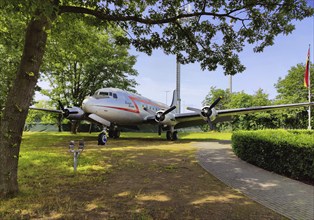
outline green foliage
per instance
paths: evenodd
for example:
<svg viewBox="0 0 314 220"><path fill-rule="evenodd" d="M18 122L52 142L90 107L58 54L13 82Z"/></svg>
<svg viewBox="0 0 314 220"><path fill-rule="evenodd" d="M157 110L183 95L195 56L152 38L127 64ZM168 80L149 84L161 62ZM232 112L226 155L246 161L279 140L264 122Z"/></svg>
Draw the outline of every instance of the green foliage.
<svg viewBox="0 0 314 220"><path fill-rule="evenodd" d="M275 101L276 104L308 102L308 91L304 84L304 76L305 68L304 64L298 64L292 67L291 68L285 78L279 78L277 84L274 84L278 94ZM298 129L302 128L306 128L308 124L308 115L307 110L298 108L300 109L290 109L278 111L277 118L278 116L278 123L282 126L280 127ZM312 72L314 71L314 67L312 64L310 71ZM311 81L314 82L314 77L311 73ZM311 88L312 92L314 87L312 83ZM312 108L312 114L314 113ZM312 124L314 121L312 119Z"/></svg>
<svg viewBox="0 0 314 220"><path fill-rule="evenodd" d="M23 48L24 38L24 30L26 25L25 23L27 19L20 13L11 11L1 10L0 23L0 76L1 80L0 83L0 112L4 108L4 104L7 97L8 92L13 80L18 67Z"/></svg>
<svg viewBox="0 0 314 220"><path fill-rule="evenodd" d="M268 98L268 94L264 93L262 89L256 90L255 94L251 95L247 94L243 91L230 94L229 90L216 89L215 87L211 87L210 91L203 102L203 105L209 105L216 99L220 96L224 97L218 105L217 105L216 109L224 109L245 108L255 106L265 106L273 104ZM275 128L277 124L275 116L271 113L267 112L260 112L256 113L252 113L244 115L234 116L231 122L224 122L216 124L216 129L221 131L222 130L237 130L241 129L250 130L262 129L267 128ZM205 125L204 131L208 129L208 125Z"/></svg>
<svg viewBox="0 0 314 220"><path fill-rule="evenodd" d="M47 124L56 123L58 119L58 115L54 113L45 112L41 111L34 110L30 110L27 117L26 122L27 123L31 124L34 123L40 123ZM34 104L34 106L37 108L54 109L56 108L52 106L51 102L43 100L41 100Z"/></svg>
<svg viewBox="0 0 314 220"><path fill-rule="evenodd" d="M89 24L94 21L89 17L80 17L72 15L63 15L58 19L53 27L50 35L44 63L42 70L42 80L49 81L51 89L40 91L49 97L53 100L62 100L68 105L80 106L85 96L94 94L97 89L104 87L116 87L124 89L131 90L136 84L135 80L129 77L137 75L137 71L133 69L136 61L135 57L128 54L128 46L115 44L115 39L119 36L125 35L120 29L113 26L99 25L96 27Z"/></svg>
<svg viewBox="0 0 314 220"><path fill-rule="evenodd" d="M314 131L290 130L264 130L262 131L238 131L233 133L232 138L232 146L234 151L237 156L246 161L265 169L297 179L304 180L314 180Z"/></svg>
<svg viewBox="0 0 314 220"><path fill-rule="evenodd" d="M308 100L308 91L306 87L304 85L304 81L305 65L303 64L298 64L295 66L291 67L288 73L285 77L286 78L279 78L277 83L275 85L278 94L276 98L278 104L279 103L286 103L307 102ZM314 67L312 64L311 67L310 71L312 72L314 71ZM311 76L311 81L314 82L314 77L312 73ZM314 87L312 83L311 88L312 91Z"/></svg>
<svg viewBox="0 0 314 220"><path fill-rule="evenodd" d="M287 0L265 1L261 3L255 0L241 1L210 1L196 0L192 2L192 12L187 12L184 6L187 2L182 0L172 1L104 1L97 0L91 1L52 1L28 0L21 3L17 1L10 2L5 0L8 4L20 9L25 13L32 14L38 9L51 17L55 9L61 14L67 13L86 14L93 15L104 23L115 22L129 34L119 37L119 42L130 43L138 50L151 54L154 49L161 48L168 54L177 54L182 63L199 62L203 69L215 70L218 65L222 66L226 74L235 74L246 69L239 60L238 53L242 51L245 43L254 44L254 52L262 52L265 47L273 45L276 36L282 34L289 35L294 29L293 20L300 20L313 15L314 9L308 6L306 0L295 1Z"/></svg>
<svg viewBox="0 0 314 220"><path fill-rule="evenodd" d="M121 46L131 44L138 50L151 54L153 49L160 48L164 50L166 54L177 54L182 63L199 62L203 69L215 70L219 64L224 68L226 74L233 74L245 70L237 54L241 51L246 43L255 44L254 51L261 52L265 47L273 44L275 36L282 34L289 34L294 30L293 20L300 20L313 15L314 11L305 0L297 1L283 0L279 1L265 1L261 4L253 0L241 2L235 1L217 2L198 0L193 2L192 11L188 13L183 6L185 2L181 0L175 1L127 1L103 2L98 0L92 1L56 1L40 0L13 1L3 0L0 7L2 15L0 22L0 57L4 65L0 63L2 81L0 87L0 104L4 103L5 98L17 68L23 45L25 25L31 18L41 14L47 16L53 27L50 38L50 44L46 60L56 64L47 64L44 69L51 75L58 71L67 76L75 71L68 71L66 66L71 60L71 68L77 68L78 73L84 69L84 73L103 72L108 78L115 68L123 69L114 80L122 87L134 86L134 80L129 83L125 80L121 81L125 73L136 75L135 71L129 68L136 62L134 57L119 53L112 57L117 61L113 64L105 61L105 57L109 57L114 54L107 51L109 46L100 44L94 49L99 40L97 36L101 31L117 25L129 34L117 34L112 38L117 45L112 50L119 50ZM80 88L77 81L71 92L73 96L79 97L74 101L76 105L84 95L79 92ZM52 79L58 99L68 95L56 90L58 84ZM72 80L77 80L81 75L76 73ZM81 66L72 62L79 60ZM59 75L58 81L65 78ZM61 86L69 90L68 85ZM82 62L83 56L87 62ZM88 20L87 24L81 20ZM87 47L91 51L84 51ZM72 14L81 14L76 17ZM121 56L129 58L124 60ZM101 48L106 48L102 53ZM93 82L93 77L88 80Z"/></svg>

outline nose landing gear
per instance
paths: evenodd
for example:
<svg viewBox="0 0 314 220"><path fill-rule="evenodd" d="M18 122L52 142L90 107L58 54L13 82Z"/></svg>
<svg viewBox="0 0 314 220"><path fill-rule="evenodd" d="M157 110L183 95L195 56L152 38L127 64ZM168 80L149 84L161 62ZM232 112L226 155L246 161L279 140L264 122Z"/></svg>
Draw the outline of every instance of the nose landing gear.
<svg viewBox="0 0 314 220"><path fill-rule="evenodd" d="M102 132L98 135L98 145L105 145L107 141L107 139L106 132L104 131Z"/></svg>
<svg viewBox="0 0 314 220"><path fill-rule="evenodd" d="M107 134L107 128L105 127L102 132L98 135L98 145L105 145L107 141L107 137L106 132ZM109 138L119 139L118 138L120 137L120 130L118 130L118 129L114 127L115 128L109 128L108 130L108 134Z"/></svg>

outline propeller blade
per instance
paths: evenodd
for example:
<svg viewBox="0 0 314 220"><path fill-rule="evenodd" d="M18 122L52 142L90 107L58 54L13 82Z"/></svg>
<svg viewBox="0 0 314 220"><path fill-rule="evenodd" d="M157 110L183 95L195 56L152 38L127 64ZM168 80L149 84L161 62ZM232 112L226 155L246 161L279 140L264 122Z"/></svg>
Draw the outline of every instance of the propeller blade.
<svg viewBox="0 0 314 220"><path fill-rule="evenodd" d="M187 107L187 110L193 111L199 114L201 114L202 110L200 109L195 108L191 107Z"/></svg>
<svg viewBox="0 0 314 220"><path fill-rule="evenodd" d="M158 134L160 137L162 130L162 128L160 124L158 126Z"/></svg>
<svg viewBox="0 0 314 220"><path fill-rule="evenodd" d="M209 108L210 109L214 108L219 102L222 98L222 96L219 97L213 102Z"/></svg>
<svg viewBox="0 0 314 220"><path fill-rule="evenodd" d="M64 113L65 109L61 101L59 100L58 99L59 106Z"/></svg>
<svg viewBox="0 0 314 220"><path fill-rule="evenodd" d="M177 106L173 106L171 107L165 111L164 111L162 115L166 115L167 114L177 108L175 107Z"/></svg>
<svg viewBox="0 0 314 220"><path fill-rule="evenodd" d="M209 119L211 118L208 118L208 122L207 120L210 130L214 130L214 126L211 120Z"/></svg>
<svg viewBox="0 0 314 220"><path fill-rule="evenodd" d="M80 112L76 111L69 111L68 114L78 114Z"/></svg>

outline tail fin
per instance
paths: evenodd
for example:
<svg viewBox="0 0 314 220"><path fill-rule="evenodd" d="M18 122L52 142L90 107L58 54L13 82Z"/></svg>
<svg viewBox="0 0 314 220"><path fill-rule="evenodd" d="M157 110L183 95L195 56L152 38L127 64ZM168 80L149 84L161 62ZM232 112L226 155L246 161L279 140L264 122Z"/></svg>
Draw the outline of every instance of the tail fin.
<svg viewBox="0 0 314 220"><path fill-rule="evenodd" d="M170 107L175 106L177 106L177 93L175 89L173 92L173 96L172 101Z"/></svg>

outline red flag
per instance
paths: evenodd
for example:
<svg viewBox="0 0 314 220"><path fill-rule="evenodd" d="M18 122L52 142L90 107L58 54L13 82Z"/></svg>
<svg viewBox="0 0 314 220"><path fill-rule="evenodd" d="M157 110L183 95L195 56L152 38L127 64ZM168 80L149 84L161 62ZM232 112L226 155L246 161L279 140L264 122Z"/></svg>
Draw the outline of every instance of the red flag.
<svg viewBox="0 0 314 220"><path fill-rule="evenodd" d="M306 61L306 65L304 77L304 85L307 89L309 86L309 73L310 69L309 71L310 65L309 67L310 61L310 49L309 47Z"/></svg>

